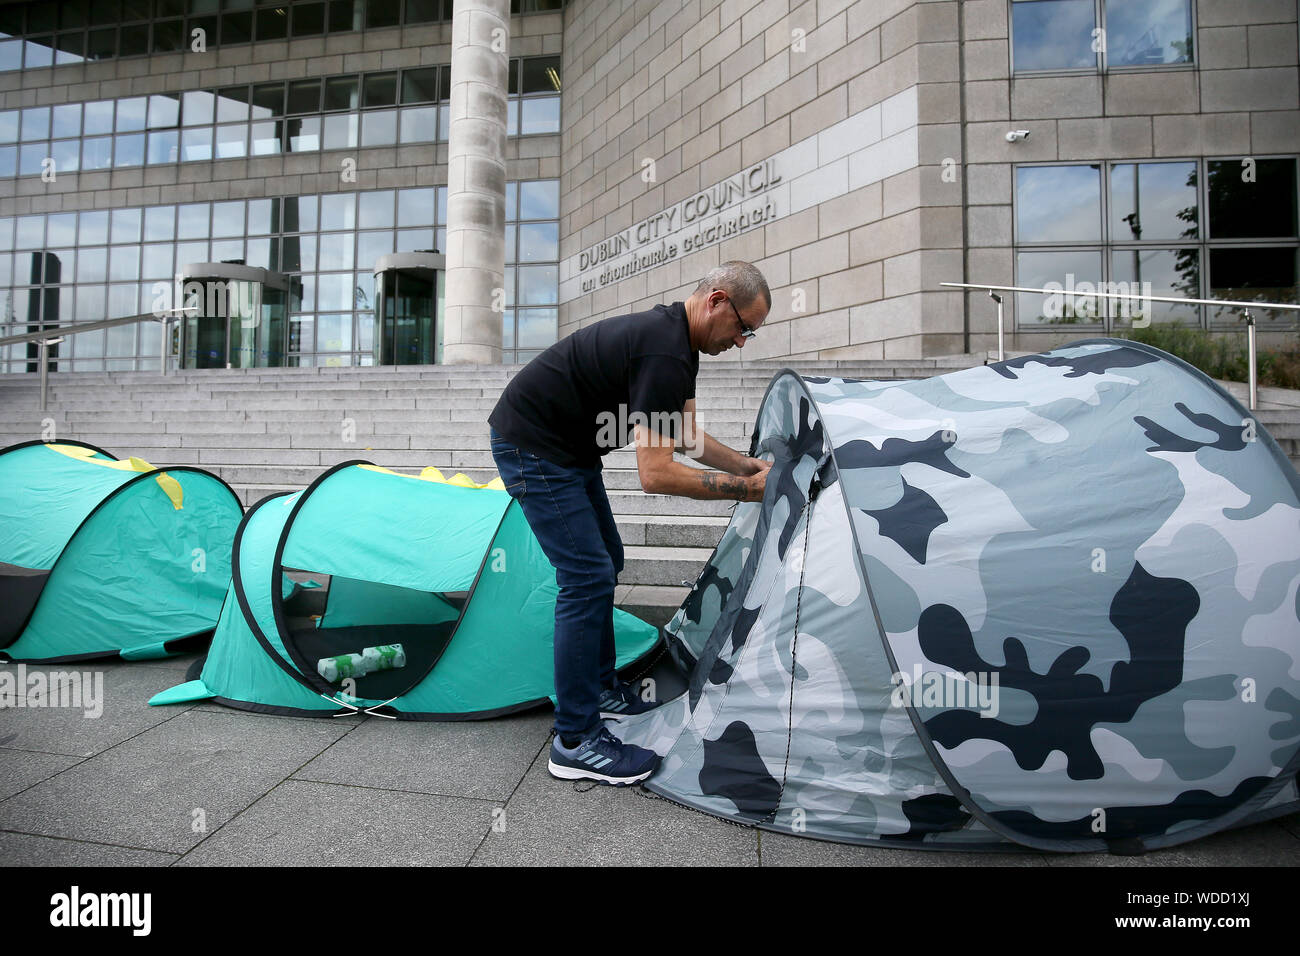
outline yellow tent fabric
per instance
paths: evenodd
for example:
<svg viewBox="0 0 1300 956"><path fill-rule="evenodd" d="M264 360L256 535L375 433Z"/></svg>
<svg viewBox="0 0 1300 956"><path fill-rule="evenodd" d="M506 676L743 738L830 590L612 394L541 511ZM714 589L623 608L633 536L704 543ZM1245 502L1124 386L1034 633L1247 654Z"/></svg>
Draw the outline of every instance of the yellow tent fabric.
<svg viewBox="0 0 1300 956"><path fill-rule="evenodd" d="M76 445L68 445L49 443L46 447L75 459L92 464L124 471L145 472L157 470L153 465L138 457L131 456L123 460L108 460L92 457L97 453L94 449ZM183 490L177 479L162 473L155 480L170 500L175 510L181 510L183 506Z"/></svg>
<svg viewBox="0 0 1300 956"><path fill-rule="evenodd" d="M409 478L445 483L468 488L489 488L495 490L505 490L504 484L499 477L495 477L486 483L477 483L463 473L457 473L449 480L436 466L426 466L419 475L412 475L400 473L389 469L374 465L358 465L358 467L373 471Z"/></svg>

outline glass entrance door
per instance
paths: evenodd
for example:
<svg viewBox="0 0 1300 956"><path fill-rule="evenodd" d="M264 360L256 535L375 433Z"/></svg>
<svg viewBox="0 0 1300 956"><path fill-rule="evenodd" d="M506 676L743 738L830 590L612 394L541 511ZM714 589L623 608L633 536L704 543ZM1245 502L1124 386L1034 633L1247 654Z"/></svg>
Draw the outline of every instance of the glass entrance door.
<svg viewBox="0 0 1300 956"><path fill-rule="evenodd" d="M278 367L284 364L286 325L286 292L256 280L205 276L187 279L184 286L183 304L196 310L185 314L180 326L182 331L180 347L182 368L235 368Z"/></svg>
<svg viewBox="0 0 1300 956"><path fill-rule="evenodd" d="M416 272L391 269L377 275L377 310L380 328L375 338L375 364L434 364L441 360L441 343L443 298L437 272L429 270L426 276Z"/></svg>

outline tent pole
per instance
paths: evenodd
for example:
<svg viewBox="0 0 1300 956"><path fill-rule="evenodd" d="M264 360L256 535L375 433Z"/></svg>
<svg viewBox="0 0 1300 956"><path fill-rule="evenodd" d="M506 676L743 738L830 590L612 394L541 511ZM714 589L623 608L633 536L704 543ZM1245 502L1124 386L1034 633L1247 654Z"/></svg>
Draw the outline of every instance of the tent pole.
<svg viewBox="0 0 1300 956"><path fill-rule="evenodd" d="M1256 324L1254 319L1247 308L1243 316L1247 325L1248 363L1248 391L1249 411L1257 411L1257 357Z"/></svg>
<svg viewBox="0 0 1300 956"><path fill-rule="evenodd" d="M1005 361L1004 332L1003 298L991 289L988 289L988 295L997 303L997 362Z"/></svg>
<svg viewBox="0 0 1300 956"><path fill-rule="evenodd" d="M38 343L38 355L40 374L40 408L43 413L47 410L48 379L47 358L47 340L41 339Z"/></svg>

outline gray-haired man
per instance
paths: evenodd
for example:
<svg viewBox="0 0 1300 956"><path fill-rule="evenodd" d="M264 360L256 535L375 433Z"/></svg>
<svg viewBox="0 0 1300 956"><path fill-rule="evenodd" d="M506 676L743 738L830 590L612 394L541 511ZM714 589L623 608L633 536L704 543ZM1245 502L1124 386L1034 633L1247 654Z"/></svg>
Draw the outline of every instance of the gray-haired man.
<svg viewBox="0 0 1300 956"><path fill-rule="evenodd" d="M518 499L539 543L556 569L558 587L555 626L556 735L550 753L549 772L562 779L588 778L615 784L633 783L651 775L659 758L648 750L624 744L605 729L601 719L626 716L652 707L616 678L612 613L615 582L623 566L623 550L601 477L601 456L635 440L640 485L645 492L703 499L761 500L769 465L721 444L695 426L695 385L700 353L716 355L745 343L765 321L772 302L766 281L752 264L732 260L710 271L686 301L607 319L577 331L546 350L512 379L489 418L493 456L509 494ZM684 451L716 472L693 468L674 460L674 451Z"/></svg>

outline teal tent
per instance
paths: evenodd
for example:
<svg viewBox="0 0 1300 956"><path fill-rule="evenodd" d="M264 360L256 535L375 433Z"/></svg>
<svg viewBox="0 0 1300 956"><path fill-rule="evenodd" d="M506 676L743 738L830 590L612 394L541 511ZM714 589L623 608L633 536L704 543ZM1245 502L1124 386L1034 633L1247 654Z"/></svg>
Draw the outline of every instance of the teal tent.
<svg viewBox="0 0 1300 956"><path fill-rule="evenodd" d="M243 511L237 496L218 476L186 465L157 468L138 458L119 460L104 450L77 441L44 442L32 441L0 450L0 655L16 661L46 662L115 656L131 659L162 657L207 639L216 624L230 575L230 548Z"/></svg>
<svg viewBox="0 0 1300 956"><path fill-rule="evenodd" d="M449 482L433 467L418 475L401 474L356 460L335 466L302 491L269 496L250 508L236 535L230 588L208 656L191 670L192 679L152 698L152 705L208 699L255 712L322 716L361 710L404 719L444 720L489 717L544 703L553 696L554 573L517 504L495 481L481 488L459 474ZM616 609L615 620L619 667L637 662L658 644L658 629Z"/></svg>

